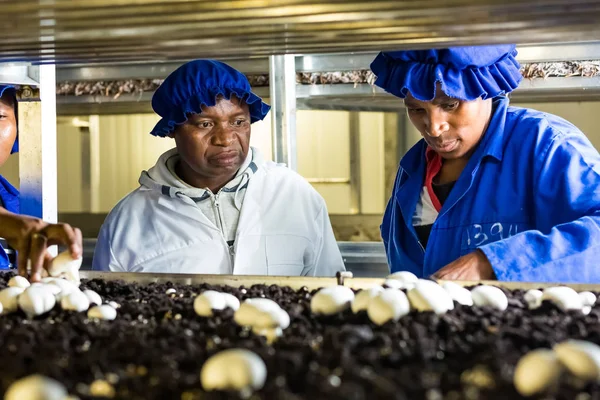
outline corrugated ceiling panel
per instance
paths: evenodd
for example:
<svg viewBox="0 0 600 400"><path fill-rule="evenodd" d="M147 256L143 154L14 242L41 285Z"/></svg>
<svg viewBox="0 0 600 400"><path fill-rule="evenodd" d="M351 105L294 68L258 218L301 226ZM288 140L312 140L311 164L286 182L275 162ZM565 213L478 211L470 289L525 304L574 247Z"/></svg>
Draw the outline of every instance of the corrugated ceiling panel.
<svg viewBox="0 0 600 400"><path fill-rule="evenodd" d="M19 61L73 63L186 59L198 57L241 58L287 53L312 53L360 51L399 48L430 47L461 43L557 41L600 39L600 2L593 0L547 0L543 1L521 0L491 0L321 1L293 0L264 1L134 0L19 0L3 5L3 22L0 26L0 58L4 61Z"/></svg>

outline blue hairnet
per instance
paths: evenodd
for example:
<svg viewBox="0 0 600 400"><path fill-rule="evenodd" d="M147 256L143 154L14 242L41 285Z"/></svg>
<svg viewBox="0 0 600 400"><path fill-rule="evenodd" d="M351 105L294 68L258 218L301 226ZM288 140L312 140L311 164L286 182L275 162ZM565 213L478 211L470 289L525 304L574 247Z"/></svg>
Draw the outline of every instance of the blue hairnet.
<svg viewBox="0 0 600 400"><path fill-rule="evenodd" d="M169 135L174 130L176 125L186 123L188 114L200 114L202 106L208 107L215 106L217 96L222 96L226 99L230 99L232 94L248 104L252 123L264 119L271 107L251 91L251 87L247 79L243 74L226 64L215 60L194 60L183 65L169 75L153 95L152 106L155 112L162 117L151 132L152 135L164 137Z"/></svg>
<svg viewBox="0 0 600 400"><path fill-rule="evenodd" d="M8 89L13 98L14 109L15 115L15 119L17 122L17 135L15 141L11 150L11 154L16 153L19 151L18 128L18 102L16 96L16 88L12 85L0 85L0 96L1 98Z"/></svg>
<svg viewBox="0 0 600 400"><path fill-rule="evenodd" d="M381 52L371 64L371 69L377 77L375 84L397 97L405 98L409 92L415 98L422 101L434 100L436 93L436 83L439 82L444 93L452 98L469 101L479 98L486 99L508 93L517 88L522 78L519 64L515 58L517 51L515 45L457 47L447 49L411 51Z"/></svg>

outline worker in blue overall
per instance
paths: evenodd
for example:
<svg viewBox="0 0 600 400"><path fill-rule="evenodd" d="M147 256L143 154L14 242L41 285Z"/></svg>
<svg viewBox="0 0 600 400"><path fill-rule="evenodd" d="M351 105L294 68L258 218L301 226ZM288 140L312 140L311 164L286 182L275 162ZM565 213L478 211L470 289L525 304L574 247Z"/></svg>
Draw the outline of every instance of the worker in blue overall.
<svg viewBox="0 0 600 400"><path fill-rule="evenodd" d="M59 244L66 245L70 251L73 258L79 258L82 254L82 238L81 231L66 224L50 224L39 219L19 214L19 191L0 175L0 270L6 270L13 267L18 268L20 274L28 277L33 281L40 281L42 269L48 267L52 259L47 250L48 246ZM6 162L10 154L18 152L18 106L15 87L7 85L0 85L0 166Z"/></svg>
<svg viewBox="0 0 600 400"><path fill-rule="evenodd" d="M379 54L370 66L377 78L375 84L404 101L409 119L424 137L402 159L381 227L381 231L391 271L410 271L420 277L461 280L496 279L506 281L569 282L600 283L600 156L585 135L572 124L557 116L530 109L510 107L507 94L517 88L522 78L514 45L463 47L435 50L384 52Z"/></svg>

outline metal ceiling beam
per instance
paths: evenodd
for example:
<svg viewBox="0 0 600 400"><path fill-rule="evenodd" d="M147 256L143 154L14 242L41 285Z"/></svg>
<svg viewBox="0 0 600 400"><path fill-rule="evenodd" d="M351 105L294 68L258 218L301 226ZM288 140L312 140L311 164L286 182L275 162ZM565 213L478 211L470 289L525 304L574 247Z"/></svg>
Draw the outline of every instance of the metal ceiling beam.
<svg viewBox="0 0 600 400"><path fill-rule="evenodd" d="M275 2L261 0L208 2L203 0L131 0L19 0L3 7L4 23L1 27L0 60L16 62L21 61L36 63L103 63L120 61L167 61L205 57L218 58L242 58L283 54L298 54L373 51L385 49L429 48L450 45L513 42L522 43L524 38L531 42L600 40L600 3L596 0L506 0L502 2L495 0L378 0L366 2L362 0L283 0Z"/></svg>
<svg viewBox="0 0 600 400"><path fill-rule="evenodd" d="M90 80L94 81L115 80L140 79L151 78L164 78L188 60L174 62L146 64L138 63L119 65L73 66L57 68L57 82L72 81L85 81ZM268 58L257 58L259 59L235 60L228 60L227 63L245 74L269 74L269 63Z"/></svg>
<svg viewBox="0 0 600 400"><path fill-rule="evenodd" d="M57 67L57 82L95 80L93 81L157 78L165 77L187 60L174 62L152 63L152 64L137 62L124 64L63 66ZM529 44L518 46L519 53L517 59L522 63L562 61L600 60L600 42L593 42L571 43L537 44ZM319 72L353 70L367 70L378 52L354 52L352 53L309 55L297 56L295 62L297 72ZM246 74L267 74L269 70L268 57L261 58L225 60L228 64ZM2 79L3 68L0 68L0 82Z"/></svg>
<svg viewBox="0 0 600 400"><path fill-rule="evenodd" d="M570 42L568 43L538 44L527 44L518 46L518 53L517 60L522 63L544 62L567 61L600 60L600 42L582 42L576 43ZM296 58L296 68L298 72L325 72L332 71L365 70L370 69L370 64L379 52L368 52L366 53L332 54L309 55L301 56Z"/></svg>
<svg viewBox="0 0 600 400"><path fill-rule="evenodd" d="M28 85L38 86L40 82L39 75L39 67L26 64L28 63L12 64L9 63L5 64L0 64L0 84L5 84Z"/></svg>
<svg viewBox="0 0 600 400"><path fill-rule="evenodd" d="M386 111L395 112L403 109L403 101L385 92L381 89L367 84L345 84L323 85L296 85L297 109L312 109L358 111ZM583 77L570 77L568 78L555 78L524 80L518 89L511 94L511 99L516 102L600 101L600 77L589 78ZM137 113L152 112L150 105L151 93L144 93L141 95L125 94L116 99L108 97L86 96L57 96L57 110L59 115L112 114ZM254 88L255 93L264 98L269 97L269 87Z"/></svg>

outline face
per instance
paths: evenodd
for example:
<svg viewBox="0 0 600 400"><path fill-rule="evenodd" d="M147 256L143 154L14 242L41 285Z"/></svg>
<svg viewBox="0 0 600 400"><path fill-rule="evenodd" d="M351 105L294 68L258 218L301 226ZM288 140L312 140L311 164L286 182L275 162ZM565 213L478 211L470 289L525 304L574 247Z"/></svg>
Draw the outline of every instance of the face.
<svg viewBox="0 0 600 400"><path fill-rule="evenodd" d="M17 135L17 126L13 96L5 91L4 95L0 99L0 165L3 165L9 157Z"/></svg>
<svg viewBox="0 0 600 400"><path fill-rule="evenodd" d="M187 122L177 127L172 135L175 139L178 151L188 173L195 175L194 179L206 179L213 180L223 178L229 178L236 173L248 155L251 127L249 106L232 95L231 100L218 98L215 107L203 107L201 113L190 115Z"/></svg>
<svg viewBox="0 0 600 400"><path fill-rule="evenodd" d="M405 100L408 115L412 123L419 131L428 145L445 159L451 159L468 158L476 147L483 135L491 118L492 104L492 99L485 100L479 99L472 101L462 101L449 97L443 93L438 84L437 95L433 100L428 102L420 101L408 94Z"/></svg>

